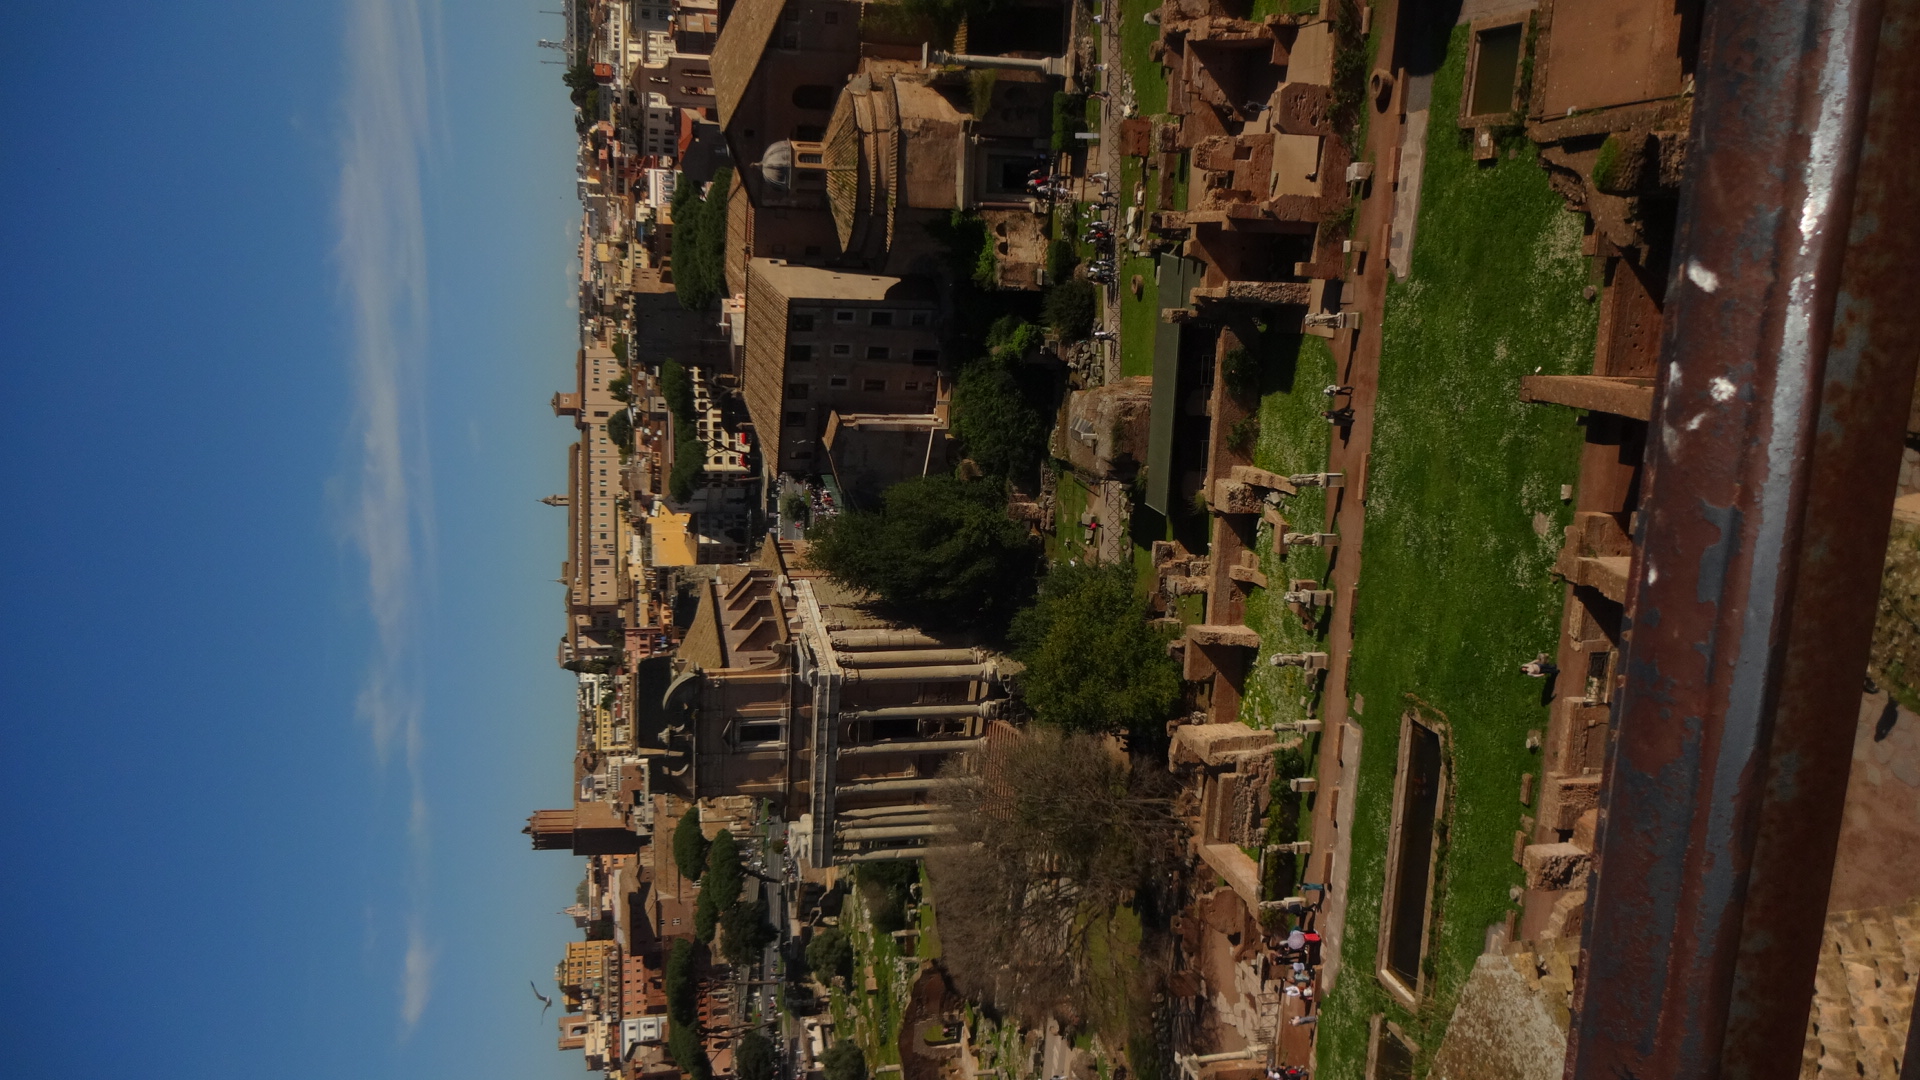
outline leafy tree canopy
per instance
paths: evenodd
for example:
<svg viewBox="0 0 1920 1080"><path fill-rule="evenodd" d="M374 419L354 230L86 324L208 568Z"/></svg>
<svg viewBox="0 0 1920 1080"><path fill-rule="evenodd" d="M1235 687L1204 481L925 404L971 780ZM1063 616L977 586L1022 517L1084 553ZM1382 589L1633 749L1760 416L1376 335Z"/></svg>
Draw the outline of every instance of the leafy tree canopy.
<svg viewBox="0 0 1920 1080"><path fill-rule="evenodd" d="M673 1026L692 1028L697 1024L697 990L694 977L694 945L690 939L680 938L675 941L666 963L664 979L669 1017Z"/></svg>
<svg viewBox="0 0 1920 1080"><path fill-rule="evenodd" d="M850 980L853 969L853 952L851 944L845 933L837 927L827 927L816 932L806 946L805 956L808 967L824 982L829 982L835 974Z"/></svg>
<svg viewBox="0 0 1920 1080"><path fill-rule="evenodd" d="M777 933L769 923L769 908L766 899L762 896L751 902L737 902L727 909L720 919L723 938L723 954L729 963L738 966L747 965L760 956L763 950L777 938Z"/></svg>
<svg viewBox="0 0 1920 1080"><path fill-rule="evenodd" d="M1064 340L1075 341L1085 339L1092 330L1097 308L1098 296L1095 286L1085 279L1075 278L1055 284L1047 292L1044 304L1045 316L1049 326Z"/></svg>
<svg viewBox="0 0 1920 1080"><path fill-rule="evenodd" d="M742 1036L735 1048L735 1074L739 1080L773 1080L776 1070L775 1048L772 1041L758 1031L749 1031Z"/></svg>
<svg viewBox="0 0 1920 1080"><path fill-rule="evenodd" d="M823 1055L822 1063L826 1080L866 1080L867 1072L864 1054L851 1038L842 1038Z"/></svg>
<svg viewBox="0 0 1920 1080"><path fill-rule="evenodd" d="M691 805L676 826L672 840L675 865L683 877L696 881L702 876L706 865L708 844L701 830L698 807Z"/></svg>
<svg viewBox="0 0 1920 1080"><path fill-rule="evenodd" d="M1179 701L1182 681L1177 663L1166 653L1167 634L1150 625L1147 603L1136 591L1129 564L1106 567L1055 564L1041 584L1036 603L1015 616L1010 632L1016 658L1027 666L1021 681L1026 702L1036 719L1071 731L1151 733L1161 728Z"/></svg>
<svg viewBox="0 0 1920 1080"><path fill-rule="evenodd" d="M725 251L728 199L732 175L730 168L717 168L704 198L695 184L677 187L672 202L674 229L672 264L676 292L681 305L688 310L700 311L708 309L725 291Z"/></svg>
<svg viewBox="0 0 1920 1080"><path fill-rule="evenodd" d="M887 602L935 623L999 627L1028 592L1037 555L1024 527L1007 517L1002 484L986 481L967 482L946 474L911 479L888 488L881 511L852 511L824 519L809 531L811 561L841 583L871 591Z"/></svg>
<svg viewBox="0 0 1920 1080"><path fill-rule="evenodd" d="M1043 369L1021 363L1015 350L1004 347L965 366L953 391L951 410L953 428L967 455L987 474L1025 481L1034 477L1047 451L1049 431L1046 396L1049 389Z"/></svg>

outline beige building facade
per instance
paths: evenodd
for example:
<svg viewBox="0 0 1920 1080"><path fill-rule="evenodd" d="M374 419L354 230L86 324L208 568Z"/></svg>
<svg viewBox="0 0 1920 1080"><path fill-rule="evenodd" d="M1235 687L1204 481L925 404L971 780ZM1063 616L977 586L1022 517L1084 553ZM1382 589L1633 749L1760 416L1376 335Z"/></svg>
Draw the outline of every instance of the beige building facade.
<svg viewBox="0 0 1920 1080"><path fill-rule="evenodd" d="M920 280L794 265L780 260L754 259L750 266L742 383L748 408L771 471L797 475L816 474L830 469L821 442L832 414L931 414L939 394L941 352L938 303L930 283Z"/></svg>

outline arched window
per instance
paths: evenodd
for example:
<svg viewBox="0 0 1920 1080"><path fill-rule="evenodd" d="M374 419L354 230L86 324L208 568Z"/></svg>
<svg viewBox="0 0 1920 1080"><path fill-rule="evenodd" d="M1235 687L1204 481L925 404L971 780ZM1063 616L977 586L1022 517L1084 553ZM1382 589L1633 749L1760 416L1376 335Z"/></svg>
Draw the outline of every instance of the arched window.
<svg viewBox="0 0 1920 1080"><path fill-rule="evenodd" d="M831 86L819 84L807 84L796 87L792 96L792 102L796 108L807 110L830 111L834 103L834 92Z"/></svg>

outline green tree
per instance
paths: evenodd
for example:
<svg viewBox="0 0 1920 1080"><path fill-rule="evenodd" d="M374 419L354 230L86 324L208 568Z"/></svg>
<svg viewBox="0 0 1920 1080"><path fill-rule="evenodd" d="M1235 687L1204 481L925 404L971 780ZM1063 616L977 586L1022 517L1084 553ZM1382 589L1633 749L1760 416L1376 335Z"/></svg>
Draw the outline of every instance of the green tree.
<svg viewBox="0 0 1920 1080"><path fill-rule="evenodd" d="M706 873L703 879L703 891L710 890L715 894L718 907L724 908L731 905L738 897L743 881L739 850L731 830L723 829L714 838L707 851Z"/></svg>
<svg viewBox="0 0 1920 1080"><path fill-rule="evenodd" d="M774 1044L766 1036L757 1031L749 1031L740 1038L735 1051L735 1074L738 1080L773 1080L777 1069Z"/></svg>
<svg viewBox="0 0 1920 1080"><path fill-rule="evenodd" d="M664 978L669 1017L674 1027L696 1027L698 1009L694 965L694 944L690 939L680 938L675 940L666 964Z"/></svg>
<svg viewBox="0 0 1920 1080"><path fill-rule="evenodd" d="M633 429L630 416L625 409L614 410L607 422L606 427L608 438L623 451L631 452L633 445Z"/></svg>
<svg viewBox="0 0 1920 1080"><path fill-rule="evenodd" d="M762 895L751 902L739 901L730 906L721 917L721 928L723 936L723 955L729 963L738 966L747 965L760 956L765 947L777 939L777 933L769 922L769 906Z"/></svg>
<svg viewBox="0 0 1920 1080"><path fill-rule="evenodd" d="M702 833L697 806L690 806L676 826L672 840L675 864L682 876L694 881L699 881L705 868L708 851L708 843Z"/></svg>
<svg viewBox="0 0 1920 1080"><path fill-rule="evenodd" d="M668 1044L669 1052L688 1080L710 1080L712 1073L711 1061L706 1053L697 1027L690 1023L685 1025L675 1023L670 1028Z"/></svg>
<svg viewBox="0 0 1920 1080"><path fill-rule="evenodd" d="M866 1080L867 1070L864 1055L857 1044L850 1038L842 1038L822 1056L825 1080Z"/></svg>
<svg viewBox="0 0 1920 1080"><path fill-rule="evenodd" d="M1027 594L1035 565L1035 550L1025 528L1007 517L1003 486L997 482L961 480L951 475L932 475L897 483L884 492L882 510L845 512L818 523L809 531L811 561L839 582L875 593L884 601L933 623L1000 626Z"/></svg>
<svg viewBox="0 0 1920 1080"><path fill-rule="evenodd" d="M1065 341L1077 341L1085 339L1092 330L1097 308L1098 296L1095 286L1085 279L1076 278L1054 284L1047 292L1044 303L1045 318L1050 328Z"/></svg>
<svg viewBox="0 0 1920 1080"><path fill-rule="evenodd" d="M683 503L691 499L694 485L705 466L706 446L698 434L691 374L675 360L667 359L662 364L660 380L662 391L674 419L674 452L667 493L673 501Z"/></svg>
<svg viewBox="0 0 1920 1080"><path fill-rule="evenodd" d="M1022 364L1012 349L1001 349L973 361L963 369L953 391L951 409L953 429L968 456L986 473L1021 480L1031 480L1046 454L1049 435L1049 416L1041 398L1046 389L1040 369Z"/></svg>
<svg viewBox="0 0 1920 1080"><path fill-rule="evenodd" d="M853 971L853 950L847 935L839 927L826 927L816 932L806 946L805 957L808 966L823 982L829 982L836 974L844 979L850 979Z"/></svg>
<svg viewBox="0 0 1920 1080"><path fill-rule="evenodd" d="M1179 665L1166 653L1167 633L1150 626L1146 600L1136 592L1130 563L1108 567L1055 564L1041 584L1035 605L1017 614L1010 631L1015 655L1027 668L1021 679L1025 701L1037 720L1074 731L1149 734L1162 728L1181 697Z"/></svg>
<svg viewBox="0 0 1920 1080"><path fill-rule="evenodd" d="M719 924L720 905L714 898L718 895L715 890L703 888L697 897L694 919L694 933L696 940L705 943L711 943L715 931Z"/></svg>
<svg viewBox="0 0 1920 1080"><path fill-rule="evenodd" d="M672 264L676 292L681 305L688 310L701 311L710 307L725 291L725 253L728 199L732 175L730 168L718 168L703 197L697 185L687 184L676 189L672 202L674 229Z"/></svg>

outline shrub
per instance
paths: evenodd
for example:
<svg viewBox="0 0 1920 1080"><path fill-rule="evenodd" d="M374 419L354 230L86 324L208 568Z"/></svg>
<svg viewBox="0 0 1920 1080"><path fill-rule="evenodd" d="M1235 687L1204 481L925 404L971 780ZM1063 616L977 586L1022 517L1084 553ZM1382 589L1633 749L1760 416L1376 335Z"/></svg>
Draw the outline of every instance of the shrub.
<svg viewBox="0 0 1920 1080"><path fill-rule="evenodd" d="M1049 327L1065 341L1077 341L1085 339L1091 332L1095 320L1098 295L1095 285L1083 279L1071 279L1055 283L1047 292L1044 305L1045 317Z"/></svg>
<svg viewBox="0 0 1920 1080"><path fill-rule="evenodd" d="M1063 92L1056 92L1053 99L1053 122L1051 140L1051 151L1056 156L1070 150L1075 140L1074 136L1085 128L1086 96L1079 94L1070 94Z"/></svg>
<svg viewBox="0 0 1920 1080"><path fill-rule="evenodd" d="M1070 278L1079 261L1075 245L1071 239L1061 238L1051 241L1046 254L1045 268L1049 283L1061 282Z"/></svg>
<svg viewBox="0 0 1920 1080"><path fill-rule="evenodd" d="M850 979L853 971L853 952L851 944L845 933L837 927L827 927L815 933L805 949L805 957L808 967L824 982L829 982L836 974L844 979Z"/></svg>
<svg viewBox="0 0 1920 1080"><path fill-rule="evenodd" d="M968 73L969 99L969 109L973 116L985 120L990 113L993 92L998 78L999 70L992 68L975 68Z"/></svg>
<svg viewBox="0 0 1920 1080"><path fill-rule="evenodd" d="M1257 416L1247 416L1235 421L1229 429L1227 440L1229 448L1241 453L1249 453L1257 442L1260 434L1260 423Z"/></svg>
<svg viewBox="0 0 1920 1080"><path fill-rule="evenodd" d="M682 876L697 882L702 875L706 865L708 844L701 830L698 807L691 805L677 824L673 834L673 854L676 867Z"/></svg>
<svg viewBox="0 0 1920 1080"><path fill-rule="evenodd" d="M1260 388L1261 366L1258 360L1244 347L1237 346L1227 351L1222 360L1222 375L1227 393L1236 400L1247 402L1257 399Z"/></svg>

